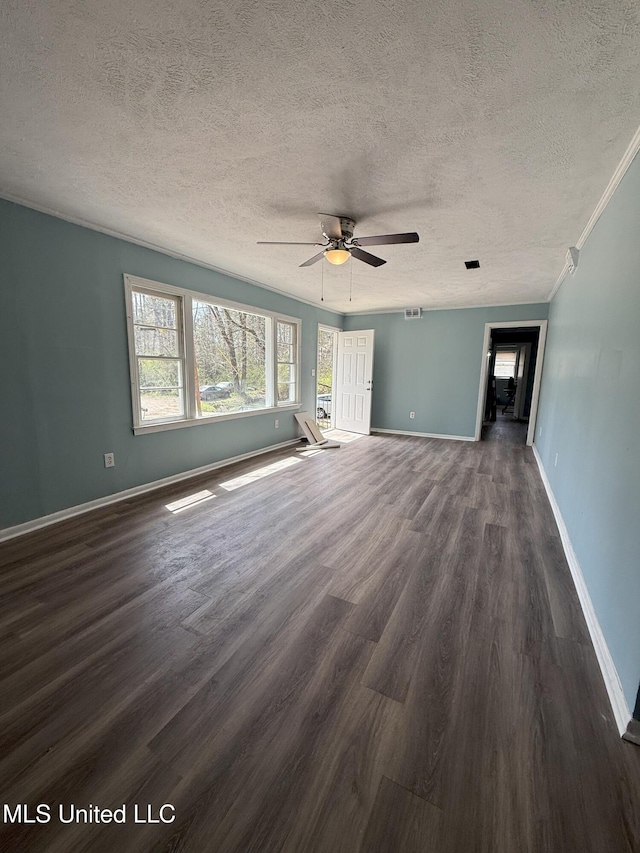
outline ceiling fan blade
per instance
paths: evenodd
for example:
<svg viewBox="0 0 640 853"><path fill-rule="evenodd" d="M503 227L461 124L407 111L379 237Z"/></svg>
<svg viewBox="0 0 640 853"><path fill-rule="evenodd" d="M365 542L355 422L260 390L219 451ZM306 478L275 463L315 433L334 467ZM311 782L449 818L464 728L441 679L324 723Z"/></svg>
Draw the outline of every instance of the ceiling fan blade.
<svg viewBox="0 0 640 853"><path fill-rule="evenodd" d="M315 263L323 258L324 254L324 249L323 251L315 255L303 263L298 266L302 267L309 266Z"/></svg>
<svg viewBox="0 0 640 853"><path fill-rule="evenodd" d="M257 241L257 244L283 245L311 245L309 246L323 245L316 242L300 242L278 241Z"/></svg>
<svg viewBox="0 0 640 853"><path fill-rule="evenodd" d="M334 215L324 214L320 213L321 225L322 232L329 240L337 240L342 239L342 230L340 218Z"/></svg>
<svg viewBox="0 0 640 853"><path fill-rule="evenodd" d="M386 261L363 250L357 247L351 247L349 250L352 255L358 259L374 267L378 267L386 263Z"/></svg>
<svg viewBox="0 0 640 853"><path fill-rule="evenodd" d="M359 245L367 246L393 244L412 243L419 242L419 235L415 232L404 233L356 238Z"/></svg>

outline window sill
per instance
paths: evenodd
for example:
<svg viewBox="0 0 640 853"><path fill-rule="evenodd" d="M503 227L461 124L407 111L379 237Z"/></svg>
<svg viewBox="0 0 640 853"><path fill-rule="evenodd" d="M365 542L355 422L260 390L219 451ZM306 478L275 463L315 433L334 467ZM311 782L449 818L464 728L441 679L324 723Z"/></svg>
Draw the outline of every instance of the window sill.
<svg viewBox="0 0 640 853"><path fill-rule="evenodd" d="M205 418L189 419L170 421L156 422L133 427L133 431L135 435L139 435L197 426L209 425L223 421L234 420L240 418L272 414L288 410L295 410L301 407L301 403L287 403L278 406L260 409L217 415Z"/></svg>

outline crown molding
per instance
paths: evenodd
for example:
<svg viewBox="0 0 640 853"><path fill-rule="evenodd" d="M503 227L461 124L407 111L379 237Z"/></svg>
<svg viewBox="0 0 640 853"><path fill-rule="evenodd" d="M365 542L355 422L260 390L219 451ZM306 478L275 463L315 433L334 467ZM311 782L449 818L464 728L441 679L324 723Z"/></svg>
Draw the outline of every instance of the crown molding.
<svg viewBox="0 0 640 853"><path fill-rule="evenodd" d="M598 220L604 211L629 167L640 149L640 126L635 133L605 190L575 245L578 250L582 249ZM558 278L547 299L550 302L556 294L569 271L569 266L566 262Z"/></svg>
<svg viewBox="0 0 640 853"><path fill-rule="evenodd" d="M545 304L549 300L544 299L540 300L530 300L519 302L506 302L466 305L462 306L443 306L435 307L413 306L418 307L424 312L447 311L467 310L514 307ZM385 314L403 314L405 308L389 308L385 309L376 309L361 311L347 312L343 312L344 318L348 317Z"/></svg>

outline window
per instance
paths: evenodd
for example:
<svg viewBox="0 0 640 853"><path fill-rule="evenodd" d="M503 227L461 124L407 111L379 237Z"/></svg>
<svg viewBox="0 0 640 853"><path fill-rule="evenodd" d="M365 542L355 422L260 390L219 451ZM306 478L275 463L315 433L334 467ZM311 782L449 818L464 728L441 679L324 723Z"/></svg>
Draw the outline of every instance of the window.
<svg viewBox="0 0 640 853"><path fill-rule="evenodd" d="M299 320L228 302L190 291L125 275L134 422L134 431L141 432L185 426L249 414L288 405L297 405L299 398L298 366L299 362Z"/></svg>
<svg viewBox="0 0 640 853"><path fill-rule="evenodd" d="M139 408L141 421L174 419L184 417L184 356L180 300L174 297L162 296L137 289L132 295L133 324Z"/></svg>
<svg viewBox="0 0 640 853"><path fill-rule="evenodd" d="M296 397L296 377L297 357L296 324L289 322L277 321L277 368L278 404L295 401Z"/></svg>
<svg viewBox="0 0 640 853"><path fill-rule="evenodd" d="M517 355L517 350L498 350L496 354L494 372L494 377L503 379L515 378Z"/></svg>

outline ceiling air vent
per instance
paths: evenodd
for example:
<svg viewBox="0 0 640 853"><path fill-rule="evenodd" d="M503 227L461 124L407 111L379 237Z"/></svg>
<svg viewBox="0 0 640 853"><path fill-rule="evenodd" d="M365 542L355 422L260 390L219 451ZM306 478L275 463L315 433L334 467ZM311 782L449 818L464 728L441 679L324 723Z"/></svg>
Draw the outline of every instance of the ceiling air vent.
<svg viewBox="0 0 640 853"><path fill-rule="evenodd" d="M421 316L421 308L405 308L404 311L404 319L406 320L415 319L419 319Z"/></svg>

